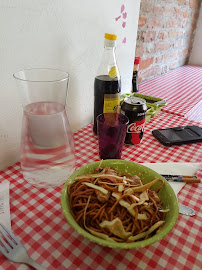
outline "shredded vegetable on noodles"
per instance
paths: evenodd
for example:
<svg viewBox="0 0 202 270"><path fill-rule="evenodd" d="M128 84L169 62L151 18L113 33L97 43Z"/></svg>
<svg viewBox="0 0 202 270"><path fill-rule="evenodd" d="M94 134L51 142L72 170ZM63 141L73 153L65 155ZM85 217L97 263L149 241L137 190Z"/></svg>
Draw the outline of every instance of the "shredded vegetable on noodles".
<svg viewBox="0 0 202 270"><path fill-rule="evenodd" d="M163 187L164 183L162 179L158 178L144 185L138 176L132 176L128 174L122 174L109 167L103 168L99 167L95 169L95 174L78 175L74 182L68 186L67 190L69 198L71 213L78 224L85 230L98 237L109 241L124 242L132 242L145 239L152 236L160 230L164 223L166 213L170 209L163 209L161 200L158 195L158 191ZM159 186L155 191L150 189L156 182L160 182Z"/></svg>

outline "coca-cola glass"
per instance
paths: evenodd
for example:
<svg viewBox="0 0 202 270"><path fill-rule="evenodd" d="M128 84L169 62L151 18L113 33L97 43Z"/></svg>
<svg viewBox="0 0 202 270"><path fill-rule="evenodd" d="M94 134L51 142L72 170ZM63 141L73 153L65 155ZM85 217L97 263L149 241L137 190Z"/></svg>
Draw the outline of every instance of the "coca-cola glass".
<svg viewBox="0 0 202 270"><path fill-rule="evenodd" d="M101 159L119 159L121 158L122 150L126 134L127 125L129 121L127 117L124 115L117 113L103 113L98 116L97 119L98 140L99 146L99 155Z"/></svg>

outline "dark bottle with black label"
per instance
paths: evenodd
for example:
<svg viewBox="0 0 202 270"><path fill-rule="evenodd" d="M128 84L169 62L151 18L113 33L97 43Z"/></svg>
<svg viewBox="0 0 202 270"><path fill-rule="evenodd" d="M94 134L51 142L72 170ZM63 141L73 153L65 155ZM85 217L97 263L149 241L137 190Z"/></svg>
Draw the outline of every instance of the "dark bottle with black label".
<svg viewBox="0 0 202 270"><path fill-rule="evenodd" d="M138 92L139 88L138 83L138 76L139 68L139 64L141 60L141 58L139 57L135 57L134 66L133 73L132 84L132 88L131 92Z"/></svg>
<svg viewBox="0 0 202 270"><path fill-rule="evenodd" d="M104 52L100 66L97 73L98 74L95 78L94 85L94 117L93 130L96 135L97 133L97 124L96 119L99 114L103 113L113 113L117 112L117 109L120 104L121 80L119 71L116 60L115 53L116 40L117 36L110 34L105 34L104 48Z"/></svg>

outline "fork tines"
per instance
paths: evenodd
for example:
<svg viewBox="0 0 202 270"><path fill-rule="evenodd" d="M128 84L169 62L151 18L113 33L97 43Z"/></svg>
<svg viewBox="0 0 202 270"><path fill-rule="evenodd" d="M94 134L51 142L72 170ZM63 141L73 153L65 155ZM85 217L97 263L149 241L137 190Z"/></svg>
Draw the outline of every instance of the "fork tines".
<svg viewBox="0 0 202 270"><path fill-rule="evenodd" d="M14 246L16 246L20 244L19 240L11 233L13 232L8 231L1 223L0 225L0 250L4 255L9 252L9 250L14 248Z"/></svg>

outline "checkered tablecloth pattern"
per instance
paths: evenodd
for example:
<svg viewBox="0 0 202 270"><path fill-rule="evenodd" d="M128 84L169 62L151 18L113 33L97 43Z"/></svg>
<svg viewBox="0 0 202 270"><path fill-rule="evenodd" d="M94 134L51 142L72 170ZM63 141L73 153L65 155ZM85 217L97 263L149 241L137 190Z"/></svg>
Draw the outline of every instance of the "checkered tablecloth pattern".
<svg viewBox="0 0 202 270"><path fill-rule="evenodd" d="M202 123L202 100L192 108L185 116L185 118L189 119L190 120L196 121ZM202 81L202 78L201 79Z"/></svg>
<svg viewBox="0 0 202 270"><path fill-rule="evenodd" d="M74 270L96 270L157 269L178 269L180 270L201 269L202 264L201 247L202 223L201 198L202 184L198 184L186 185L180 192L178 198L180 202L195 209L196 215L192 218L180 214L176 225L172 231L162 240L150 246L136 250L118 250L100 246L80 236L67 222L62 213L60 203L60 197L62 186L55 188L46 189L33 187L24 180L20 172L20 163L18 162L0 173L0 182L6 179L10 181L10 197L11 219L12 230L18 237L25 246L29 254L40 264L50 270L63 270L67 269ZM168 147L162 146L151 134L152 129L184 125L189 125L194 123L181 117L162 112L146 124L144 136L142 143L138 146L124 146L122 159L134 161L139 163L148 162L202 162L202 143L187 145ZM92 124L80 130L74 134L77 165L78 168L88 163L99 160L98 151L97 140L92 131ZM0 270L19 270L32 269L27 266L10 262L0 253Z"/></svg>
<svg viewBox="0 0 202 270"><path fill-rule="evenodd" d="M166 100L167 104L166 106L162 107L162 110L166 112L182 116L184 116L190 120L198 121L202 123L202 71L202 67L198 66L190 66L186 65L176 69L170 72L166 73L151 80L141 83L139 87L139 93L152 96L161 98ZM200 105L197 104L201 103Z"/></svg>

